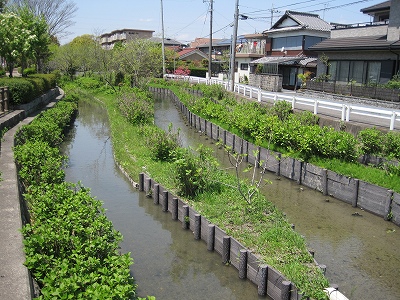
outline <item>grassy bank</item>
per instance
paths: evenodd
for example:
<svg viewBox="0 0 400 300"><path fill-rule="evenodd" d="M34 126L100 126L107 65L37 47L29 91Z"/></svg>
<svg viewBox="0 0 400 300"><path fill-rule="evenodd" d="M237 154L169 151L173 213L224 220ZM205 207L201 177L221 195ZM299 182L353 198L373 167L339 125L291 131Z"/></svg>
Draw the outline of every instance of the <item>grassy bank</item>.
<svg viewBox="0 0 400 300"><path fill-rule="evenodd" d="M184 199L200 213L212 222L220 227L247 247L261 256L262 262L266 263L280 271L290 280L306 295L316 299L327 299L322 289L330 285L318 267L314 265L312 257L307 250L305 241L299 234L292 230L291 226L283 214L271 203L260 194L249 203L243 200L237 189L231 187L236 185L236 177L216 170L215 174L209 174L214 180L222 183L217 190L207 190L197 194L193 197ZM155 160L146 142L149 137L147 133L152 131L153 125L133 125L121 114L117 94L103 88L90 89L90 96L96 97L105 103L109 115L114 153L117 160L134 180L138 180L139 173L144 171L172 192L178 194L179 190L177 182L177 165L176 161Z"/></svg>

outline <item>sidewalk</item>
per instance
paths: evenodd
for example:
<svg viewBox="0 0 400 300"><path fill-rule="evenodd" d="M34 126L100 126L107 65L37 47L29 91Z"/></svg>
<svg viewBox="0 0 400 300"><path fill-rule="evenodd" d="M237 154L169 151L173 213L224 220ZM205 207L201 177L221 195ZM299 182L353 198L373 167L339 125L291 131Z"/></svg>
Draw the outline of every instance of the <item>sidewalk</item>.
<svg viewBox="0 0 400 300"><path fill-rule="evenodd" d="M0 189L0 272L0 299L13 299L24 300L33 298L34 292L31 278L27 268L24 265L25 259L25 255L23 251L23 237L21 231L23 225L24 215L24 203L19 194L16 166L14 162L13 148L14 144L14 136L19 127L30 123L38 112L54 105L60 99L64 96L62 93L50 101L46 106L33 112L29 117L25 117L26 110L15 110L0 118L0 127L4 127L10 128L5 134L1 142L0 155L0 170L1 174ZM46 101L43 96L42 100Z"/></svg>

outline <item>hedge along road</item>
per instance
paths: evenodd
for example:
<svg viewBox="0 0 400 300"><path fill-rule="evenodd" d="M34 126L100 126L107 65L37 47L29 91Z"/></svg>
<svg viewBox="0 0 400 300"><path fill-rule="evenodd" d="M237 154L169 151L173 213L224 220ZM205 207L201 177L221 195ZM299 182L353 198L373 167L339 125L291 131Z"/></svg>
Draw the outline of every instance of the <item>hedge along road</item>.
<svg viewBox="0 0 400 300"><path fill-rule="evenodd" d="M79 115L75 123L75 128L70 133L63 146L63 152L70 157L66 171L66 180L70 182L82 181L83 186L90 188L92 195L103 201L107 216L113 223L114 227L122 233L124 239L121 245L121 253L131 252L134 260L131 270L138 286L137 292L139 296L153 295L160 299L258 299L257 287L248 281L239 279L237 270L232 267L223 265L219 254L207 251L207 247L204 242L195 240L191 231L182 229L181 223L172 220L170 214L162 212L160 206L154 205L152 199L134 189L115 164L109 138L110 132L106 110L99 105L82 101L79 104Z"/></svg>
<svg viewBox="0 0 400 300"><path fill-rule="evenodd" d="M399 227L374 215L328 196L323 196L321 193L299 185L295 182L282 178L277 178L273 173L267 173L265 177L273 183L265 186L262 191L270 201L287 214L290 222L294 224L297 231L304 235L310 249L314 250L316 261L327 266L326 275L331 283L338 284L341 292L351 299L383 299L396 300L400 292L400 279L397 275L400 265L398 250L400 246L400 232ZM213 149L215 154L221 163L221 167L230 167L226 154L212 140L200 133L188 127L171 101L165 100L156 100L155 113L155 119L156 125L166 130L172 121L175 129L180 128L180 135L183 146L190 146L194 148L201 143Z"/></svg>

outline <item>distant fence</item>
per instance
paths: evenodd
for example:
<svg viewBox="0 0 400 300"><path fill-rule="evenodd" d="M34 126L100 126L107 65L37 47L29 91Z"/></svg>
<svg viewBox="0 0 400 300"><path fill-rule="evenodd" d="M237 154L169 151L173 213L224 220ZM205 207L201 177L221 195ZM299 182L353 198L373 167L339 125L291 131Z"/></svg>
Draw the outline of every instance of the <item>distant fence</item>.
<svg viewBox="0 0 400 300"><path fill-rule="evenodd" d="M3 113L8 111L9 109L9 91L8 87L0 87L0 113Z"/></svg>
<svg viewBox="0 0 400 300"><path fill-rule="evenodd" d="M349 95L357 97L370 98L389 101L396 102L400 102L400 89L392 89L384 88L376 86L363 86L352 84L340 84L332 82L326 82L306 81L306 88L311 90L344 95Z"/></svg>
<svg viewBox="0 0 400 300"><path fill-rule="evenodd" d="M298 183L321 192L325 195L330 195L355 207L359 207L392 222L400 227L400 194L379 186L365 182L361 180L344 176L323 168L288 157L282 158L281 153L271 151L267 149L257 146L222 128L192 113L187 108L172 91L160 88L151 88L150 91L170 97L175 102L179 109L187 119L190 125L198 130L203 132L215 140L219 140L225 145L230 146L236 153L245 154L248 162L253 164L257 161L263 160L268 162L267 170L276 174L298 182ZM259 157L254 157L253 150L257 150Z"/></svg>

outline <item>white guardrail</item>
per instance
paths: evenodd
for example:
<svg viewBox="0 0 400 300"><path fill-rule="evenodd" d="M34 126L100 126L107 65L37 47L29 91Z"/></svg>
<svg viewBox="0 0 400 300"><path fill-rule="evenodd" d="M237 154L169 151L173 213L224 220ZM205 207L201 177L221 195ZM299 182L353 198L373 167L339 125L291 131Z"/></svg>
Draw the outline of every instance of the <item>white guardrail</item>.
<svg viewBox="0 0 400 300"><path fill-rule="evenodd" d="M297 108L300 106L309 110L316 114L321 110L325 110L333 113L333 116L341 114L341 121L348 122L355 119L355 116L365 117L362 122L367 122L372 125L387 126L379 123L375 124L371 123L371 118L374 118L383 122L388 121L390 130L394 130L396 122L400 122L400 110L394 110L382 108L367 106L353 104L341 102L336 102L323 99L300 97L296 95L290 95L279 92L268 92L256 87L237 83L235 83L233 91L244 96L252 99L256 99L260 102L269 102L273 103L284 100L291 103L293 109ZM214 84L223 85L226 90L228 90L230 86L230 82L213 78L209 79L200 77L186 76L168 74L164 76L168 78L188 81L194 83L201 83L209 85Z"/></svg>

